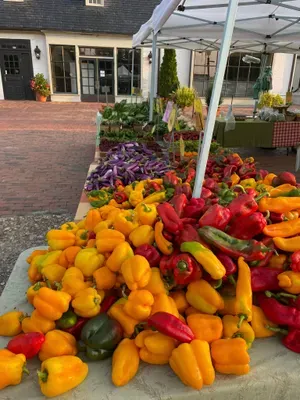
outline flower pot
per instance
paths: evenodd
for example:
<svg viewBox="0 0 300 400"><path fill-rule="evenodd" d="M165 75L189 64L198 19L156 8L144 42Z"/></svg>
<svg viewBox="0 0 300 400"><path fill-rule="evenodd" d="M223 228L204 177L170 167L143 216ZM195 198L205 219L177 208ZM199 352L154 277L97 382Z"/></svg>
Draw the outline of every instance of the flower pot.
<svg viewBox="0 0 300 400"><path fill-rule="evenodd" d="M38 92L36 92L36 101L41 102L45 102L47 101L47 97L42 95Z"/></svg>

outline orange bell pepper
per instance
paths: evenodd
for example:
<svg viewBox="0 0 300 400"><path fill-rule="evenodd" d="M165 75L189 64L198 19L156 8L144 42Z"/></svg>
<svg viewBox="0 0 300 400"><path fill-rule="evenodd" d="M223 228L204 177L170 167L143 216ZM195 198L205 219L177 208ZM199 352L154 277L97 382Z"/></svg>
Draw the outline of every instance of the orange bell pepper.
<svg viewBox="0 0 300 400"><path fill-rule="evenodd" d="M97 209L90 209L87 214L86 217L85 224L85 228L89 231L93 231L97 224L102 221L101 215L99 210Z"/></svg>
<svg viewBox="0 0 300 400"><path fill-rule="evenodd" d="M117 277L116 278L116 273L112 272L107 266L105 266L98 269L93 273L93 277L96 283L97 289L103 290L107 290L112 289L115 285Z"/></svg>
<svg viewBox="0 0 300 400"><path fill-rule="evenodd" d="M61 318L62 314L68 310L70 301L71 301L71 297L68 293L60 291L58 292L46 287L44 287L39 290L38 294L34 297L33 304L37 311L44 317L48 319L53 321L57 320Z"/></svg>
<svg viewBox="0 0 300 400"><path fill-rule="evenodd" d="M46 236L47 241L49 246L54 250L63 250L68 247L73 246L75 243L75 237L74 233L68 231L58 230L53 229L48 232Z"/></svg>
<svg viewBox="0 0 300 400"><path fill-rule="evenodd" d="M130 290L136 290L145 287L149 283L151 276L152 272L149 263L145 257L138 255L133 256L124 261L121 267L121 271L127 285Z"/></svg>
<svg viewBox="0 0 300 400"><path fill-rule="evenodd" d="M77 246L71 246L62 251L57 263L62 266L62 267L67 268L74 266L75 259L78 253L81 249L81 247Z"/></svg>
<svg viewBox="0 0 300 400"><path fill-rule="evenodd" d="M76 340L74 336L69 333L59 330L53 330L46 333L44 343L43 343L39 353L39 358L42 362L52 357L57 357L67 355L76 355L77 351Z"/></svg>
<svg viewBox="0 0 300 400"><path fill-rule="evenodd" d="M31 315L30 317L27 317L22 320L22 330L24 333L33 332L39 332L45 334L50 331L55 329L55 322L46 318L40 314L37 310L34 310Z"/></svg>
<svg viewBox="0 0 300 400"><path fill-rule="evenodd" d="M23 318L24 320L24 316L23 312L19 311L12 311L4 314L0 316L0 336L15 336L21 333L22 329L22 325L21 325Z"/></svg>

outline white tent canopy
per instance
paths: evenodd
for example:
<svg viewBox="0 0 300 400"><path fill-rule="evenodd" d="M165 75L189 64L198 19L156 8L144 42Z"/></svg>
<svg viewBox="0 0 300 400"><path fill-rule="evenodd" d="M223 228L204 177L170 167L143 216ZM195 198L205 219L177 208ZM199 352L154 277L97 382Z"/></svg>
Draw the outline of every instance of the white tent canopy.
<svg viewBox="0 0 300 400"><path fill-rule="evenodd" d="M161 4L156 7L151 18L147 21L133 37L133 47L148 46L152 43L152 33L157 36L157 47L186 49L198 51L219 50L221 45L221 38L226 19L226 14L229 0L163 0ZM240 0L231 44L230 51L237 51L277 53L300 53L300 0Z"/></svg>

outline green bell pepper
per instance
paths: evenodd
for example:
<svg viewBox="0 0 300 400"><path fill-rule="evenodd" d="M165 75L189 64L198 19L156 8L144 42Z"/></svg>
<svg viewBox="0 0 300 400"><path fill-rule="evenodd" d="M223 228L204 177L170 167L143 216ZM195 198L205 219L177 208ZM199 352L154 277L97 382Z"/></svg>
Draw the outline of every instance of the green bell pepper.
<svg viewBox="0 0 300 400"><path fill-rule="evenodd" d="M89 320L84 326L81 333L81 340L86 347L85 351L88 358L92 360L101 360L112 356L114 350L123 337L123 333L122 328L118 321L116 321L108 317L107 314L103 313Z"/></svg>
<svg viewBox="0 0 300 400"><path fill-rule="evenodd" d="M74 326L77 322L77 316L72 310L68 310L68 311L64 313L60 319L56 322L56 326L61 329L68 329Z"/></svg>

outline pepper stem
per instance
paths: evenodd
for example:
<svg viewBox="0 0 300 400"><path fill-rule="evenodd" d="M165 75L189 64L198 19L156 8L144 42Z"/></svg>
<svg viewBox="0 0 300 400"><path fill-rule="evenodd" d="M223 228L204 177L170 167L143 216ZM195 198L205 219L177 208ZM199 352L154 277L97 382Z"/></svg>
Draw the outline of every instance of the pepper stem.
<svg viewBox="0 0 300 400"><path fill-rule="evenodd" d="M188 267L187 263L183 260L181 260L177 263L176 268L181 272L182 272L186 271Z"/></svg>
<svg viewBox="0 0 300 400"><path fill-rule="evenodd" d="M246 194L246 192L245 188L241 185L237 184L238 185L235 185L230 189L233 190L236 188L237 188L241 189L244 194Z"/></svg>
<svg viewBox="0 0 300 400"><path fill-rule="evenodd" d="M270 219L270 211L268 210L265 212L266 216L265 214L265 219L268 220ZM270 221L271 223L273 222L271 221Z"/></svg>
<svg viewBox="0 0 300 400"><path fill-rule="evenodd" d="M272 327L269 325L265 325L265 328L272 331L277 333L281 333L285 335L289 334L288 333L288 330L278 328Z"/></svg>
<svg viewBox="0 0 300 400"><path fill-rule="evenodd" d="M144 212L148 213L152 211L151 208L146 205L147 204L142 203L143 209Z"/></svg>
<svg viewBox="0 0 300 400"><path fill-rule="evenodd" d="M48 371L46 370L42 371L37 371L38 378L43 382L46 383L48 379Z"/></svg>
<svg viewBox="0 0 300 400"><path fill-rule="evenodd" d="M216 280L213 285L214 289L217 289L221 287L223 282L222 279L218 279L220 280Z"/></svg>
<svg viewBox="0 0 300 400"><path fill-rule="evenodd" d="M30 374L28 369L27 368L25 363L23 367L23 372L29 375Z"/></svg>
<svg viewBox="0 0 300 400"><path fill-rule="evenodd" d="M122 297L126 299L128 299L128 297L125 292L127 287L126 285L122 285L121 288Z"/></svg>
<svg viewBox="0 0 300 400"><path fill-rule="evenodd" d="M255 198L256 203L257 202L259 201L264 197L270 197L270 193L266 192L261 193L260 195Z"/></svg>
<svg viewBox="0 0 300 400"><path fill-rule="evenodd" d="M240 314L239 317L240 318L238 323L237 326L240 330L242 324L244 320L247 320L247 316L244 314Z"/></svg>
<svg viewBox="0 0 300 400"><path fill-rule="evenodd" d="M278 296L282 297L291 298L295 300L295 298L296 300L298 296L292 294L281 292L277 294Z"/></svg>
<svg viewBox="0 0 300 400"><path fill-rule="evenodd" d="M228 282L234 286L236 286L236 281L233 275L232 274L227 276Z"/></svg>

